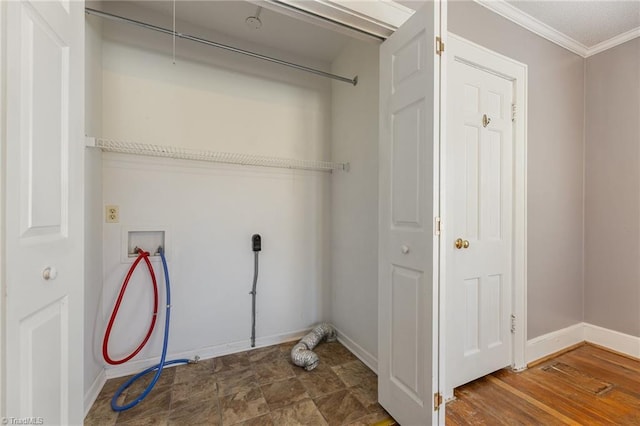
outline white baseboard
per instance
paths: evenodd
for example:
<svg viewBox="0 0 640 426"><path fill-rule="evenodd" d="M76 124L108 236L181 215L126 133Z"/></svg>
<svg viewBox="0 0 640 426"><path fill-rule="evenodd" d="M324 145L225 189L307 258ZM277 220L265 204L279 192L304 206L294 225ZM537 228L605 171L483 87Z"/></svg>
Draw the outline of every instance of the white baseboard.
<svg viewBox="0 0 640 426"><path fill-rule="evenodd" d="M350 351L357 357L366 365L373 371L377 374L377 358L363 348L359 345L353 340L342 332L336 328L338 336L338 341Z"/></svg>
<svg viewBox="0 0 640 426"><path fill-rule="evenodd" d="M543 335L527 341L526 350L526 362L529 363L540 359L567 348L574 345L585 341L584 327L584 323L580 323Z"/></svg>
<svg viewBox="0 0 640 426"><path fill-rule="evenodd" d="M526 356L527 363L538 360L582 342L592 343L623 354L636 358L640 358L640 337L633 336L587 323L580 323L569 327L546 334L527 341Z"/></svg>
<svg viewBox="0 0 640 426"><path fill-rule="evenodd" d="M633 336L586 323L584 323L585 340L588 342L593 343L635 358L640 358L640 337Z"/></svg>
<svg viewBox="0 0 640 426"><path fill-rule="evenodd" d="M195 350L168 354L167 360L187 358L185 359L192 359L197 355L203 360L230 354L250 350L251 348L249 339L242 341L219 345L200 348ZM158 363L161 357L155 357L147 359L132 361L123 365L115 366L107 366L105 372L108 379L126 376L132 374L137 373ZM300 339L311 330L306 329L296 331L264 337L256 338L256 348L264 347Z"/></svg>
<svg viewBox="0 0 640 426"><path fill-rule="evenodd" d="M98 375L90 387L85 394L84 399L84 416L86 416L100 393L103 387L107 380L107 377L104 370L101 370Z"/></svg>

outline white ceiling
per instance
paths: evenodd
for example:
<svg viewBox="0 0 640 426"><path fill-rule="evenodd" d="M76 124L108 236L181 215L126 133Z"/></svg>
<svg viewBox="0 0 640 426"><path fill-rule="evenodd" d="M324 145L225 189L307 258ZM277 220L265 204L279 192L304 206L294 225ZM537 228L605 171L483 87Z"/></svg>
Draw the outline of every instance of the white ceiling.
<svg viewBox="0 0 640 426"><path fill-rule="evenodd" d="M245 1L220 1L192 1L178 0L176 4L176 20L183 21L241 40L262 45L315 60L330 62L337 56L344 45L351 39L347 36L325 28L307 23L265 8L261 9L259 18L263 25L258 29L252 29L245 22L246 18L255 15L258 8L255 4ZM135 2L140 7L153 10L169 17L173 15L173 1L151 1L143 0Z"/></svg>
<svg viewBox="0 0 640 426"><path fill-rule="evenodd" d="M515 0L508 0L509 3L532 17L553 28L576 41L589 49L609 40L635 29L640 28L640 0L617 0L547 1Z"/></svg>
<svg viewBox="0 0 640 426"><path fill-rule="evenodd" d="M473 0L487 8L515 22L537 34L554 42L582 56L587 57L627 41L640 35L640 0ZM415 10L424 2L420 0L395 0L400 3Z"/></svg>
<svg viewBox="0 0 640 426"><path fill-rule="evenodd" d="M640 0L473 0L485 7L576 53L586 57L640 35ZM206 1L176 0L176 18L242 40L259 44L316 60L331 62L350 39L347 34L329 30L326 26L314 25L314 19L297 19L267 8L262 9L260 15L262 27L256 30L245 25L245 19L256 14L258 0L245 1L224 0ZM141 7L152 9L167 16L172 16L172 0L156 1L141 0L136 2ZM415 10L424 3L419 0L395 0L400 4ZM347 0L325 0L325 3L348 4ZM409 17L410 10L406 9Z"/></svg>

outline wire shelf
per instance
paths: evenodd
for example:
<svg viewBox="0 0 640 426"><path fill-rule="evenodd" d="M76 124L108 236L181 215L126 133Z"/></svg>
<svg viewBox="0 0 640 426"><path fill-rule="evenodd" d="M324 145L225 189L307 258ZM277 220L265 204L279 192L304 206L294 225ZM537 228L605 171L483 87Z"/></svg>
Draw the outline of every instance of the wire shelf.
<svg viewBox="0 0 640 426"><path fill-rule="evenodd" d="M87 137L87 146L100 148L102 151L178 159L203 161L237 165L294 169L329 172L336 170L348 171L349 163L341 163L322 161L292 159L244 154L198 150L175 147L120 141L108 139Z"/></svg>

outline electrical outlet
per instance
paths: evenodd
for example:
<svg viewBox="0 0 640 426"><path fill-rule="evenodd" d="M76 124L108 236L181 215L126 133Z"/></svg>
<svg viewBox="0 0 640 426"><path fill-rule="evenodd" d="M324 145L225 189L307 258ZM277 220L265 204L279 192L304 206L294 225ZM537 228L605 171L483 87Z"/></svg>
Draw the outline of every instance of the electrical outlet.
<svg viewBox="0 0 640 426"><path fill-rule="evenodd" d="M118 223L119 221L119 207L114 205L108 205L105 207L105 211L106 223Z"/></svg>

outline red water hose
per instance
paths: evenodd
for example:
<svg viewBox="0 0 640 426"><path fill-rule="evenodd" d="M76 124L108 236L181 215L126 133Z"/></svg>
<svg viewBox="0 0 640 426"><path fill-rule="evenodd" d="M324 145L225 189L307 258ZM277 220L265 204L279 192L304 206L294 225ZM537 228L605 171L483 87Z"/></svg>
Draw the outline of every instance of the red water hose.
<svg viewBox="0 0 640 426"><path fill-rule="evenodd" d="M123 283L114 308L111 315L103 341L103 345L102 349L104 358L106 362L112 365L116 365L121 364L129 360L139 353L149 339L154 329L158 310L158 291L156 279L149 257L149 253L140 250L136 259L130 268ZM154 304L153 313L150 326L145 337L138 347L129 355L119 360L112 360L108 353L108 343L112 328L126 290L127 286L132 275L137 266L143 258L147 265L151 277L154 290Z"/></svg>

